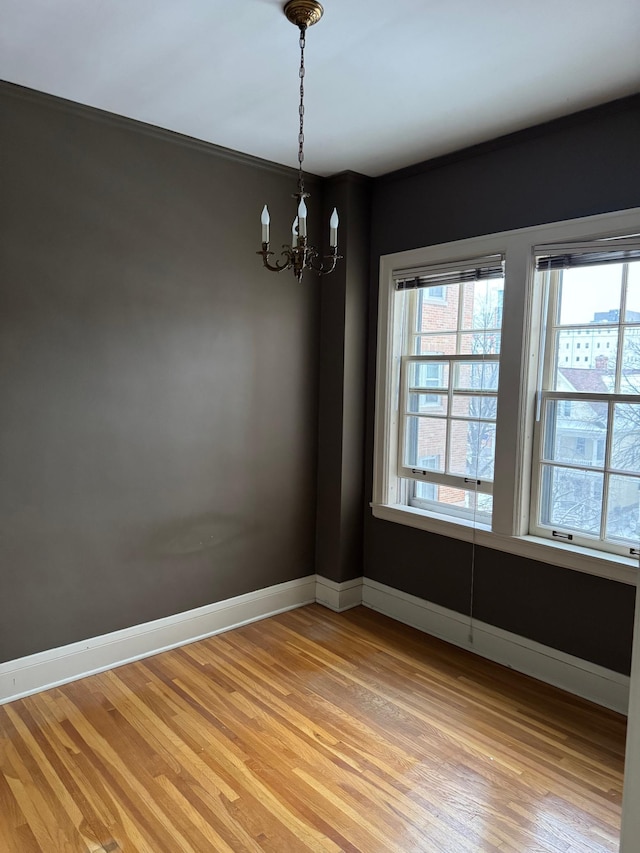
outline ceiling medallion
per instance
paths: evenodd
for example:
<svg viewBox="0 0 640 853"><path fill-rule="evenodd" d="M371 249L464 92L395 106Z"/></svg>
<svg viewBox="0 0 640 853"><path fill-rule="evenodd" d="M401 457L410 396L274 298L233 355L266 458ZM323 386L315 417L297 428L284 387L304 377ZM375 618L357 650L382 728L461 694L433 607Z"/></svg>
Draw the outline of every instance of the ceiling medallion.
<svg viewBox="0 0 640 853"><path fill-rule="evenodd" d="M286 16L290 22L299 27L309 27L315 24L321 19L324 10L321 4L315 0L289 0L284 7L284 11Z"/></svg>

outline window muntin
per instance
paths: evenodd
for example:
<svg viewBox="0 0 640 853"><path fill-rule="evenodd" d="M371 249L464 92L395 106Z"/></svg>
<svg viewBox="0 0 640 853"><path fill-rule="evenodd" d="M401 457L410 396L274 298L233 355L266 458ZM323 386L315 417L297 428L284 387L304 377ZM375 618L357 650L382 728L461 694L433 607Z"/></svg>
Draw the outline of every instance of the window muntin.
<svg viewBox="0 0 640 853"><path fill-rule="evenodd" d="M617 261L544 271L544 259L538 262L535 287L549 289L539 420L535 427L534 492L531 508L531 533L623 554L637 548L640 535L640 319L639 260ZM592 342L599 336L605 336L608 354L597 353L597 347L590 348L591 355L567 368L559 353L568 343L579 347L575 340L578 334Z"/></svg>

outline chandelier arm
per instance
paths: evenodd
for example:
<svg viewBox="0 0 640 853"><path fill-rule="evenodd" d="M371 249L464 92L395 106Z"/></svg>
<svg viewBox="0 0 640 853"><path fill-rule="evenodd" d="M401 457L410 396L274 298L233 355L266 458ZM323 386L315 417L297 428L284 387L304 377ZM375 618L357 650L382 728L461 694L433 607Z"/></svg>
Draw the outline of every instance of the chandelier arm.
<svg viewBox="0 0 640 853"><path fill-rule="evenodd" d="M269 251L268 244L264 243L261 251L257 251L256 253L262 256L264 265L269 271L279 272L291 268L293 265L292 252L290 247L286 245L283 245L281 255L285 260L282 262L276 260L274 264L269 263L268 258L276 253Z"/></svg>
<svg viewBox="0 0 640 853"><path fill-rule="evenodd" d="M344 257L337 254L337 246L330 255L325 255L319 264L313 262L319 258L319 253L314 250L313 254L309 254L307 267L319 275L324 275L332 273L335 269L338 260L342 259ZM327 266L324 265L326 261Z"/></svg>

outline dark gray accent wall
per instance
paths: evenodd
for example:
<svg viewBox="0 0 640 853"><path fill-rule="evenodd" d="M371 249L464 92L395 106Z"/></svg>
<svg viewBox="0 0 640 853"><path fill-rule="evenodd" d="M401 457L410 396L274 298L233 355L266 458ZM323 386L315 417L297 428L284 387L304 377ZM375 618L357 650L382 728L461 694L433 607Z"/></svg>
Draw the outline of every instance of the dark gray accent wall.
<svg viewBox="0 0 640 853"><path fill-rule="evenodd" d="M370 180L351 172L338 175L326 181L324 189L325 203L324 219L327 224L334 206L340 211L339 250L343 257L333 274L322 280L320 350L318 491L316 549L316 569L319 574L339 583L362 575L362 508L364 489L364 434L368 285L369 275Z"/></svg>
<svg viewBox="0 0 640 853"><path fill-rule="evenodd" d="M370 294L370 340L368 364L367 447L367 497L371 495L374 390L379 258L384 254L511 229L640 206L640 161L637 154L640 135L640 95L600 107L381 178L375 182L372 209L372 272ZM475 557L475 611L476 618L620 672L629 673L635 589L631 586L478 547ZM365 575L370 578L463 613L469 613L471 578L471 549L469 545L373 518L365 509Z"/></svg>
<svg viewBox="0 0 640 853"><path fill-rule="evenodd" d="M291 273L272 274L263 269L259 256L261 205L269 202L274 246L289 241L296 173L4 84L0 89L3 142L0 213L0 661L99 635L314 572L317 434L319 284L311 277L300 287ZM311 179L313 239L320 239L321 184Z"/></svg>
<svg viewBox="0 0 640 853"><path fill-rule="evenodd" d="M372 257L402 250L518 228L630 208L640 204L640 165L637 154L638 136L640 129L640 98L639 94L408 168L378 179L375 183L372 213Z"/></svg>

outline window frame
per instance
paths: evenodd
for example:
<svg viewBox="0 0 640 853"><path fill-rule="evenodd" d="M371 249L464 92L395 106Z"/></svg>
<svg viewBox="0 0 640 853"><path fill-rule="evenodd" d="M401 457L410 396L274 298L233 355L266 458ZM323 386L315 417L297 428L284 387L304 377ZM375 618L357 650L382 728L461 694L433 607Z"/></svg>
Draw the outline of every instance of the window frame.
<svg viewBox="0 0 640 853"><path fill-rule="evenodd" d="M380 256L373 487L371 506L372 516L541 561L631 584L637 584L638 558L612 554L570 543L551 541L529 533L534 425L539 365L538 353L544 310L541 288L534 288L534 258L541 246L570 242L595 240L640 233L640 208L627 210L466 239ZM394 276L401 272L496 255L505 255L505 269L500 378L498 394L492 526L406 504L398 478L400 381L402 318L395 310Z"/></svg>
<svg viewBox="0 0 640 853"><path fill-rule="evenodd" d="M444 512L445 505L436 499L416 496L416 484L420 482L447 489L473 491L487 495L493 495L493 477L485 477L477 481L474 474L452 471L450 454L456 426L467 422L495 424L495 418L480 415L476 418L455 413L454 402L466 398L484 398L496 400L496 390L462 387L455 381L458 367L500 363L500 352L482 353L460 351L465 338L475 334L501 335L501 328L495 326L479 329L465 324L464 310L470 298L474 299L472 288L490 279L481 277L479 281L449 282L446 287L456 288L456 292L443 293L439 302L444 306L453 297L456 319L442 334L456 339L456 352L420 351L422 339L434 333L427 330L422 331L423 307L433 301L427 296L433 285L399 289L396 298L402 299L404 321L402 353L400 360L400 385L398 458L396 470L405 483L404 500L410 505L436 512ZM415 462L410 461L409 436L422 420L443 423L445 446L438 471L420 463L416 455ZM414 411L409 402L411 394L430 395L422 389L428 389L430 378L426 375L434 365L438 370L438 381L434 388L434 396L448 400L444 406L436 402L423 404L424 408ZM449 504L446 515L471 519L479 516L483 521L491 517L479 510ZM483 267L489 258L471 259L470 263ZM500 257L489 259L492 265L502 267Z"/></svg>
<svg viewBox="0 0 640 853"><path fill-rule="evenodd" d="M540 285L549 291L542 370L543 380L539 393L541 398L540 417L534 426L534 449L532 460L533 479L530 506L530 532L540 537L567 539L590 548L591 541L600 543L595 550L628 556L632 547L637 551L638 545L632 546L614 537L603 538L607 523L608 501L610 490L607 484L616 477L625 473L611 466L610 460L612 435L615 428L614 413L616 404L640 404L640 394L625 393L620 389L606 392L563 390L555 386L554 373L561 368L558 363L559 345L555 343L556 335L575 331L586 334L605 331L610 338L614 334L619 345L615 348L619 355L616 359L616 388L624 369L621 344L629 329L637 329L637 324L623 318L623 309L617 311L617 320L607 324L605 328L596 330L580 329L581 323L561 325L559 316L561 289L561 271L555 271L545 280L542 274ZM584 458L574 460L581 471L590 472L603 478L599 529L598 533L588 533L558 522L545 524L542 518L544 483L543 469L573 468L573 461L548 460L544 458L545 437L548 429L552 430L552 417L573 402L578 409L594 403L607 408L607 423L604 442L605 448L600 458L586 460L586 437L576 438L576 454ZM620 299L626 304L628 269L621 271ZM578 415L574 413L574 419L579 420ZM566 246L567 254L572 247Z"/></svg>

